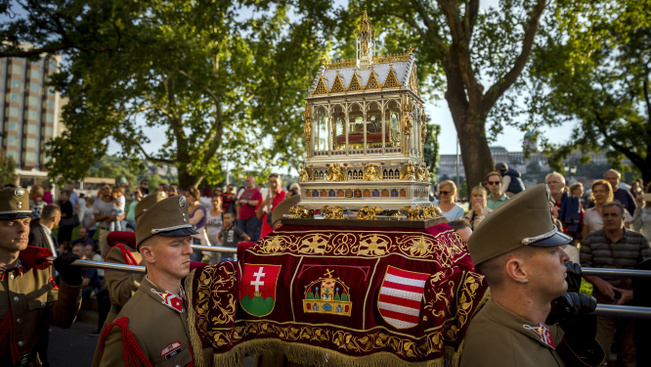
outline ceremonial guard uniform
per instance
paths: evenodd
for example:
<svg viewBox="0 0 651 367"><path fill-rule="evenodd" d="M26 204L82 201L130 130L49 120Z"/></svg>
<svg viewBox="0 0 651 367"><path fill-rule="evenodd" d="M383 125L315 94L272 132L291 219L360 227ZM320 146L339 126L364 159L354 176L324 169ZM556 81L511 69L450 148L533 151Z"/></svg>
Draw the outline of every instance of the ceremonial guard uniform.
<svg viewBox="0 0 651 367"><path fill-rule="evenodd" d="M113 323L124 305L129 301L139 288L144 278L144 274L137 274L115 270L105 270L105 280L111 302L111 308L104 323L102 329L105 329L107 325ZM134 232L123 232L113 231L107 237L107 241L110 247L105 256L105 262L129 265L145 265L142 260L142 257L136 248L136 236ZM137 222L145 211L154 204L167 197L164 192L159 192L148 196L142 199L135 207L134 216ZM99 366L100 356L99 346L95 351L92 366Z"/></svg>
<svg viewBox="0 0 651 367"><path fill-rule="evenodd" d="M473 319L469 327L464 340L466 345L477 346L472 353L463 353L463 366L487 366L491 365L510 366L565 366L555 350L554 339L559 341L563 338L559 328L553 328L554 334L545 324L535 324L500 306L490 299L477 315Z"/></svg>
<svg viewBox="0 0 651 367"><path fill-rule="evenodd" d="M119 271L105 270L105 279L111 302L111 308L103 327L113 322L121 309L134 294L139 287L145 275ZM106 239L110 247L105 256L105 261L107 262L128 265L143 265L141 256L136 247L136 237L134 232L111 232ZM167 197L164 192L149 195L141 200L135 207L135 218L137 222L142 214L152 205Z"/></svg>
<svg viewBox="0 0 651 367"><path fill-rule="evenodd" d="M180 366L193 365L187 318L187 302L180 280L190 272L191 235L197 233L188 222L187 201L184 196L175 196L154 204L142 216L138 222L136 236L138 249L142 254L149 273L144 278L139 288L118 314L116 321L106 327L101 336L99 350L101 360L99 366ZM178 291L171 292L156 284L154 280L162 271L168 278L172 277L178 285ZM172 250L165 250L166 241L176 241L165 237L183 237ZM168 252L168 257L147 261L159 255L151 253L162 249Z"/></svg>
<svg viewBox="0 0 651 367"><path fill-rule="evenodd" d="M604 353L594 339L594 333L585 327L587 314L596 308L596 299L577 293L580 282L580 266L569 262L569 256L559 247L571 242L572 238L564 234L552 223L549 203L549 192L545 184L541 184L522 192L504 203L481 222L470 237L468 245L472 260L479 271L484 274L491 289L491 297L473 317L466 332L460 363L461 367L491 366L512 367L600 366L604 360Z"/></svg>
<svg viewBox="0 0 651 367"><path fill-rule="evenodd" d="M26 190L22 188L0 190L0 226L3 227L0 240L0 254L5 260L7 256L18 255L11 263L0 264L0 366L40 366L41 362L37 353L43 330L47 331L47 323L56 326L66 328L73 323L81 304L81 269L68 265L79 257L73 254L65 254L55 260L55 266L61 275L60 288L53 281L53 270L46 258L52 255L51 251L45 248L27 247L29 228L29 218L31 214ZM11 233L5 231L5 228L25 226Z"/></svg>

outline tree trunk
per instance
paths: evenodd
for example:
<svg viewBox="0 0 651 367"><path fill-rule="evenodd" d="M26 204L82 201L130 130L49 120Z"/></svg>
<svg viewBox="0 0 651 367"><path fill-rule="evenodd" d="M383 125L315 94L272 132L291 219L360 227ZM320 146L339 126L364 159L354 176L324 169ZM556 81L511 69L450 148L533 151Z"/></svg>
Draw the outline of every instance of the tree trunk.
<svg viewBox="0 0 651 367"><path fill-rule="evenodd" d="M445 95L456 129L459 141L467 184L468 192L485 180L485 175L494 169L494 162L486 139L485 124L487 113L486 107L482 105L482 86L477 84L475 90L468 91L464 85L462 74L464 72L454 58L443 58L443 65L446 73L447 89Z"/></svg>
<svg viewBox="0 0 651 367"><path fill-rule="evenodd" d="M485 121L477 121L473 117L471 111L464 111L464 115L455 117L453 112L453 117L459 139L465 174L469 192L476 186L484 182L487 174L494 170L494 163L485 134Z"/></svg>

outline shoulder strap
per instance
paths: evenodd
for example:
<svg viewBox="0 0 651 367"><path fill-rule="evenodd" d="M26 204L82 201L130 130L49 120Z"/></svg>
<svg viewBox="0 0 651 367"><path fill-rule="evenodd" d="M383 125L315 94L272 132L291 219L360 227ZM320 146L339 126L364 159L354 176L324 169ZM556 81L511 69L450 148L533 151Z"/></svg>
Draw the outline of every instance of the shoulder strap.
<svg viewBox="0 0 651 367"><path fill-rule="evenodd" d="M126 264L129 265L139 265L135 258L134 257L128 249L127 250L124 244L117 244L111 247L110 247L106 254L105 258L105 262L106 261L108 257L108 253L114 248L118 248L121 252Z"/></svg>
<svg viewBox="0 0 651 367"><path fill-rule="evenodd" d="M139 366L138 362L145 367L153 367L153 364L149 361L140 348L134 335L128 328L128 317L121 317L113 323L106 326L102 332L99 343L100 347L100 359L103 355L105 347L104 344L111 330L114 326L118 326L121 330L121 334L124 362L124 366Z"/></svg>

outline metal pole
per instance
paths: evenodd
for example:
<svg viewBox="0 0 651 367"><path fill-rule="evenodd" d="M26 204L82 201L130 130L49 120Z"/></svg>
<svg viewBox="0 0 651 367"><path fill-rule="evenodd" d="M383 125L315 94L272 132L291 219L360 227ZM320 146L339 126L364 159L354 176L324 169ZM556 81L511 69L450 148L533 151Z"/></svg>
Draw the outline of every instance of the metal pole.
<svg viewBox="0 0 651 367"><path fill-rule="evenodd" d="M81 267L96 268L98 269L115 270L136 273L146 273L146 269L144 266L132 265L120 264L116 263L106 262L87 260L83 260L79 259L74 261L71 265ZM48 261L53 262L56 257L48 257Z"/></svg>
<svg viewBox="0 0 651 367"><path fill-rule="evenodd" d="M238 248L230 247L212 246L198 245L191 245L192 248L196 250L213 252L230 253L236 253Z"/></svg>
<svg viewBox="0 0 651 367"><path fill-rule="evenodd" d="M630 306L624 305L618 305L598 304L595 310L591 313L596 316L613 317L623 317L632 318L647 319L651 319L651 308L649 307Z"/></svg>
<svg viewBox="0 0 651 367"><path fill-rule="evenodd" d="M625 269L594 268L582 268L582 275L585 276L612 277L622 277L642 279L651 279L651 271L647 270Z"/></svg>

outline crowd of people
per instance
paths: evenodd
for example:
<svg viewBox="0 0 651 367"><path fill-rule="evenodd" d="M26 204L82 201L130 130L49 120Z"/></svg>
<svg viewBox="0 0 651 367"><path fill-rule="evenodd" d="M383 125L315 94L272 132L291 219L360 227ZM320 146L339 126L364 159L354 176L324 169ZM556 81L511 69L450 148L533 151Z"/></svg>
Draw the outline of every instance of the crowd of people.
<svg viewBox="0 0 651 367"><path fill-rule="evenodd" d="M59 277L60 294L71 293L62 299L53 297L42 304L60 317L53 324L67 327L74 317L61 311L79 309L73 298L76 286L83 301L96 300L99 317L95 337L104 331L93 365L112 365L124 355L140 355L121 342L125 325L120 324L121 317L133 317L143 308L130 306L129 300L135 297L146 304L158 295L173 311L182 313L187 305L167 302L175 297L184 298L181 280L189 271L189 262L206 263L235 260L234 254L226 253L220 258L217 253L193 250L191 244L236 248L241 241L256 241L273 231L272 212L282 201L301 194L297 182L284 188L280 175L270 174L266 187L249 175L239 190L234 186L179 189L178 185L162 184L150 191L148 180L141 180L136 187L130 184L102 184L96 195L77 191L72 183L61 189L55 203L50 187L32 186L28 192L22 188L8 187L1 191L0 206L13 206L10 210L0 211L0 224L19 223L12 244L2 246L3 253L0 277L16 268L19 254L25 247L45 249L57 257L56 272L35 275L38 284L50 275ZM485 275L493 292L493 302L486 309L486 313L508 318L500 306L532 322L544 324L544 315L531 309L519 313L507 306L517 307L515 297L531 296L531 291L550 292L535 302L545 304L564 293L559 283L556 289L531 288L538 280L533 281L526 264L533 258L541 257L545 248L552 247L553 262L562 264L569 260L585 267L633 269L651 258L648 236L651 232L651 186L636 181L630 191L620 188L620 172L610 170L592 184L590 200L583 200L584 192L581 183L567 187L565 177L556 171L546 176L545 184L526 190L518 173L499 163L482 185L472 188L469 211L465 211L456 201L457 187L451 180L438 184L438 206L450 225L468 243L474 264ZM635 320L599 316L594 323L596 339L608 357L614 344L622 365L636 366ZM600 303L631 304L636 298L632 282L623 279L586 276L585 280L593 286L592 294ZM0 355L0 361L9 361L7 365L26 365L38 361L47 363L47 333L40 329L37 341L27 348L0 331L0 344L8 343L10 353ZM146 266L147 275L69 266L76 258ZM130 331L151 336L153 348L168 342L168 332L153 332L150 327L129 324ZM168 355L184 365L192 361L192 356L184 351ZM187 331L187 323L182 316L173 329ZM17 319L3 310L3 324ZM549 194L541 205L540 187L545 187ZM482 335L492 324L484 319L483 331L471 335ZM581 297L563 302L577 302L577 308L587 300ZM473 357L467 357L461 365L473 365ZM168 311L150 306L162 315ZM144 286L153 291L138 293ZM471 338L467 349L477 341ZM550 232L547 222L555 228ZM572 286L578 292L577 281Z"/></svg>

